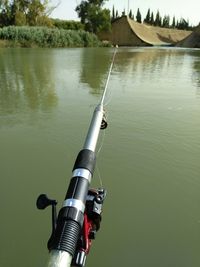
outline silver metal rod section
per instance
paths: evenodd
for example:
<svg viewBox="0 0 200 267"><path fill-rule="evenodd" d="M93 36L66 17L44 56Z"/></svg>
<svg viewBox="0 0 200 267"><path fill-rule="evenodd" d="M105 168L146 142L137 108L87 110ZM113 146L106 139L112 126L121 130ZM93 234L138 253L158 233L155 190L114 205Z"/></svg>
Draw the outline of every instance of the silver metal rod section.
<svg viewBox="0 0 200 267"><path fill-rule="evenodd" d="M71 254L70 254L67 252L66 251L52 250L50 253L49 261L47 267L69 267L71 266L72 258Z"/></svg>
<svg viewBox="0 0 200 267"><path fill-rule="evenodd" d="M104 90L100 103L101 104L103 105L105 97L106 94L109 81L113 66L115 58L115 56L117 51L117 47L116 45L115 51L114 51L111 63L109 70L108 75L105 86Z"/></svg>
<svg viewBox="0 0 200 267"><path fill-rule="evenodd" d="M94 111L92 119L90 125L85 142L83 148L83 149L87 149L92 151L95 152L96 146L98 139L100 129L103 117L104 112L103 109L103 105L101 104L99 104Z"/></svg>
<svg viewBox="0 0 200 267"><path fill-rule="evenodd" d="M98 104L94 111L88 131L83 148L95 152L99 134L104 114L103 106L108 84L112 69L117 49L118 48L116 48L114 53L108 75L104 91L101 99L100 104ZM55 250L55 249L50 251L50 255L49 260L47 267L70 267L71 265L72 259L72 255L69 253L65 251L59 250ZM76 200L72 199L70 200L66 200L66 204L64 201L64 205L71 206L70 205L74 207L74 206L82 211L84 209L82 204L82 202L80 206L80 202ZM87 170L78 169L73 172L73 175L78 172L79 173L84 173L83 178L85 178L90 182L91 178L91 174L88 175ZM71 201L69 205L68 201Z"/></svg>
<svg viewBox="0 0 200 267"><path fill-rule="evenodd" d="M87 135L84 146L83 148L86 149L90 150L94 152L95 152L97 142L100 129L104 113L103 107L104 103L105 97L107 90L110 77L114 62L116 53L117 53L117 47L118 49L117 45L114 52L109 70L108 75L105 86L103 94L99 104L96 108L93 114L93 115L89 129Z"/></svg>

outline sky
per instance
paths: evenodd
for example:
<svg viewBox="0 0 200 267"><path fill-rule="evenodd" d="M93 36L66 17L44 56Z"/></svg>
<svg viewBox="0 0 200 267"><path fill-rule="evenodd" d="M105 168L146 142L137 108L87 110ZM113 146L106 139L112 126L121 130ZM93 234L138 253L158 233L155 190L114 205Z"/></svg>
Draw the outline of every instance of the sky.
<svg viewBox="0 0 200 267"><path fill-rule="evenodd" d="M129 10L130 8L135 16L138 8L139 8L142 15L143 20L146 15L149 7L153 12L155 17L155 15L158 9L161 16L168 15L172 18L174 15L178 19L183 18L189 21L190 25L196 26L200 21L200 0L192 0L188 1L180 0L169 0L165 1L157 0L109 0L105 2L104 7L112 10L113 5L120 15L124 8L127 12L129 5ZM68 20L79 20L75 11L76 6L82 2L79 0L51 0L52 5L60 3L56 9L52 13L50 17L63 19Z"/></svg>

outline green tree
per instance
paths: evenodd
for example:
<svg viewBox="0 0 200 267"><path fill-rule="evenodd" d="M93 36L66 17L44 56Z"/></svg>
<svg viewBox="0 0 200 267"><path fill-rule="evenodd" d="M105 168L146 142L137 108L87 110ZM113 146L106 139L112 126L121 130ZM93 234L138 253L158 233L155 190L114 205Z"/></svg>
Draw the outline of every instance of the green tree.
<svg viewBox="0 0 200 267"><path fill-rule="evenodd" d="M36 0L32 0L30 4L29 4L27 16L27 20L29 25L32 26L40 24L38 22L38 21L40 17L44 16L45 12L45 6L40 2L42 1Z"/></svg>
<svg viewBox="0 0 200 267"><path fill-rule="evenodd" d="M115 9L113 4L112 13L111 21L114 21L116 17L115 16Z"/></svg>
<svg viewBox="0 0 200 267"><path fill-rule="evenodd" d="M49 12L53 10L53 9L49 8L49 5L50 1L48 0L0 0L0 25L6 26L7 25L20 25L18 26L27 25L32 25L30 26L39 25L46 25L50 26L51 22L52 21L48 18Z"/></svg>
<svg viewBox="0 0 200 267"><path fill-rule="evenodd" d="M13 23L17 26L22 26L26 25L27 21L26 23L26 15L22 12L18 10L16 10L14 20L15 23Z"/></svg>
<svg viewBox="0 0 200 267"><path fill-rule="evenodd" d="M134 16L132 10L130 8L129 14L129 18L133 19L134 21Z"/></svg>
<svg viewBox="0 0 200 267"><path fill-rule="evenodd" d="M176 22L176 26L174 27L178 28L179 23L178 19Z"/></svg>
<svg viewBox="0 0 200 267"><path fill-rule="evenodd" d="M152 25L154 25L154 16L153 12L151 12L150 23Z"/></svg>
<svg viewBox="0 0 200 267"><path fill-rule="evenodd" d="M118 10L116 10L116 13L115 18L118 18L119 16Z"/></svg>
<svg viewBox="0 0 200 267"><path fill-rule="evenodd" d="M147 14L144 20L145 23L150 24L150 18L151 20L150 13L150 9L148 9Z"/></svg>
<svg viewBox="0 0 200 267"><path fill-rule="evenodd" d="M142 22L142 18L139 8L137 9L136 20L139 24L140 23Z"/></svg>
<svg viewBox="0 0 200 267"><path fill-rule="evenodd" d="M162 18L161 18L159 10L158 10L156 14L156 17L154 23L155 26L161 26L162 24Z"/></svg>
<svg viewBox="0 0 200 267"><path fill-rule="evenodd" d="M178 23L177 21L177 28L183 30L188 30L189 28L189 22L187 21L183 18L182 17Z"/></svg>
<svg viewBox="0 0 200 267"><path fill-rule="evenodd" d="M170 24L170 19L169 15L165 15L163 19L162 26L162 27L167 28L169 28Z"/></svg>
<svg viewBox="0 0 200 267"><path fill-rule="evenodd" d="M90 32L97 33L103 30L110 30L111 25L110 22L110 12L108 9L104 9L102 8L105 1L103 0L88 0L86 1L81 1L80 6L79 4L76 8L76 12L78 13L78 17L81 19L81 23L85 24L85 29Z"/></svg>
<svg viewBox="0 0 200 267"><path fill-rule="evenodd" d="M10 25L11 17L11 12L10 7L9 0L0 0L0 26L3 27L1 26L6 26Z"/></svg>
<svg viewBox="0 0 200 267"><path fill-rule="evenodd" d="M171 27L174 28L176 27L176 20L174 15L173 18L173 19Z"/></svg>

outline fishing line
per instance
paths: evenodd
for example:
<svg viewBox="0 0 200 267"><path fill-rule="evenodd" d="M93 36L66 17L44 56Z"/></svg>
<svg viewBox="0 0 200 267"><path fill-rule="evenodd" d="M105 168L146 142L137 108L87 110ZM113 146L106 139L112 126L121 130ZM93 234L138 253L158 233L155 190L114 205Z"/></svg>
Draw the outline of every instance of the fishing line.
<svg viewBox="0 0 200 267"><path fill-rule="evenodd" d="M100 171L98 164L96 164L97 177L98 177L100 185L100 188L103 188L103 181Z"/></svg>
<svg viewBox="0 0 200 267"><path fill-rule="evenodd" d="M104 106L107 106L111 103L112 99L113 91L111 90L109 90L109 95L106 96L105 100L106 100L104 104Z"/></svg>
<svg viewBox="0 0 200 267"><path fill-rule="evenodd" d="M106 94L107 93L108 85L112 71L115 59L115 58L117 51L118 46L116 46L113 55L112 59L108 73L108 74L104 90L100 103L100 105L106 106L110 103L111 99L111 96L109 99L108 98L106 103L104 103ZM100 144L100 146L96 154L96 157L98 157L102 149L104 143L105 135L106 135L105 131L103 131L102 138ZM103 180L102 180L100 171L98 165L97 167L97 175L99 179L100 185L102 188L103 186Z"/></svg>
<svg viewBox="0 0 200 267"><path fill-rule="evenodd" d="M117 51L118 46L116 46L114 51L112 59L108 73L108 74L104 90L100 103L100 105L106 106L110 103L111 99L111 97L108 98L106 103L104 103L106 94L107 92L108 85L110 78L113 67L114 62ZM102 149L104 143L105 137L105 133L106 135L105 131L103 131L102 138L100 144L100 146L96 154L96 157L98 157ZM100 171L97 165L97 174L100 184L101 187L103 187L103 182Z"/></svg>
<svg viewBox="0 0 200 267"><path fill-rule="evenodd" d="M108 94L104 100L105 101L104 106L108 106L106 105L110 104L111 100L112 100L113 90L110 90L108 91L109 95ZM112 65L110 66L110 70L108 76L109 74L109 77L108 78L109 80L109 78L111 74L112 70L113 72L113 67L117 51L117 48L116 48L114 53L112 61ZM108 85L108 81L107 79L107 87Z"/></svg>
<svg viewBox="0 0 200 267"><path fill-rule="evenodd" d="M103 131L102 136L102 140L101 140L99 148L97 152L96 153L96 157L98 157L102 149L104 143L105 135L106 135L105 131Z"/></svg>
<svg viewBox="0 0 200 267"><path fill-rule="evenodd" d="M115 58L117 51L118 46L116 46L115 49L115 51L114 51L111 63L108 74L105 86L104 92L101 99L100 104L102 104L103 106L104 101L108 86L109 81L113 66Z"/></svg>

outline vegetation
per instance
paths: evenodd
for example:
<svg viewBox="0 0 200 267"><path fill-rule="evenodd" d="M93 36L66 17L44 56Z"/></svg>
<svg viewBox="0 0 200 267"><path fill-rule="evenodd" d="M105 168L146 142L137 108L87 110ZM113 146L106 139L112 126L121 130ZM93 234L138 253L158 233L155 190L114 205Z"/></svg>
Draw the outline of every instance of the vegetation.
<svg viewBox="0 0 200 267"><path fill-rule="evenodd" d="M81 22L77 21L72 21L56 19L51 19L52 21L53 26L54 26L59 29L72 30L84 30L84 26Z"/></svg>
<svg viewBox="0 0 200 267"><path fill-rule="evenodd" d="M0 0L0 44L3 46L14 46L31 47L35 46L40 47L70 47L93 46L101 45L95 34L97 34L102 31L109 31L111 28L111 22L119 17L118 11L113 6L112 13L112 17L110 17L110 10L102 8L106 0L84 0L75 8L81 21L68 21L48 18L53 8L49 6L51 0ZM149 8L143 22L150 25L158 26L167 28L190 29L189 22L182 18L179 22L174 16L171 24L170 21L170 16L166 15L162 18L158 10L155 15ZM135 18L137 22L142 23L142 16L138 7ZM130 18L134 19L134 15L131 9L128 14ZM125 16L125 9L121 14Z"/></svg>
<svg viewBox="0 0 200 267"><path fill-rule="evenodd" d="M119 18L118 10L115 11L115 8L113 4L112 12L111 21L112 23L115 19Z"/></svg>
<svg viewBox="0 0 200 267"><path fill-rule="evenodd" d="M0 0L0 25L1 27L10 25L23 26L21 25L38 26L52 26L51 21L48 17L49 14L52 10L52 8L49 8L49 1L47 0Z"/></svg>
<svg viewBox="0 0 200 267"><path fill-rule="evenodd" d="M76 6L76 10L80 19L81 19L81 23L85 26L85 30L91 32L95 33L95 34L100 32L101 31L109 31L111 27L111 25L110 20L111 22L110 14L110 10L102 8L105 1L106 0L88 0L86 1L81 1L80 5Z"/></svg>
<svg viewBox="0 0 200 267"><path fill-rule="evenodd" d="M135 18L138 23L142 23L142 22L153 26L157 26L167 28L173 28L185 30L190 30L193 28L189 25L189 21L187 21L183 18L179 19L181 20L176 20L175 16L173 16L172 21L169 15L164 15L163 19L160 14L159 9L154 15L154 12L149 9L148 10L145 18L142 21L142 16L140 11L138 7ZM119 17L117 9L116 11L114 5L112 9L112 14L111 21L113 21ZM133 10L130 10L128 16L132 19L134 20L134 15L132 11ZM124 12L123 10L122 15L125 15L125 11Z"/></svg>
<svg viewBox="0 0 200 267"><path fill-rule="evenodd" d="M57 29L45 27L36 27L20 26L22 27L16 26L10 26L6 27L0 28L0 39L5 40L11 41L8 46L34 47L79 47L86 46L84 47L95 46L99 46L100 42L96 35L87 32L82 30L71 30Z"/></svg>
<svg viewBox="0 0 200 267"><path fill-rule="evenodd" d="M58 19L53 19L49 18L49 15L53 9L49 7L50 0L0 0L0 45L4 47L12 46L29 47L68 47L97 46L102 45L95 34L84 31L85 27L81 22L60 20ZM100 21L93 32L95 32L102 27ZM105 12L100 13L105 17ZM103 16L99 16L99 20L101 20ZM110 16L109 18L109 24L110 22Z"/></svg>
<svg viewBox="0 0 200 267"><path fill-rule="evenodd" d="M141 23L142 22L142 18L139 8L137 10L136 18L137 22Z"/></svg>

